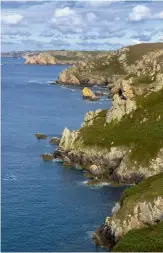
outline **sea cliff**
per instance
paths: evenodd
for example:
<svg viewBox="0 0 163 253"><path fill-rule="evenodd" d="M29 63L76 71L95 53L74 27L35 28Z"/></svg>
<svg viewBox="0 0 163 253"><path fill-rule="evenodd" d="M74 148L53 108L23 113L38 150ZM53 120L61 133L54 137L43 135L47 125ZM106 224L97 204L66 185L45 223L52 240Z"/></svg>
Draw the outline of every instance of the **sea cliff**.
<svg viewBox="0 0 163 253"><path fill-rule="evenodd" d="M126 65L127 73L120 75L119 70L112 77L112 82L109 87L112 98L112 106L107 110L100 110L88 112L85 117L80 129L73 131L65 128L60 141L59 148L54 154L54 157L58 157L63 160L64 166L72 166L82 169L85 174L88 178L90 183L103 182L108 182L114 184L137 184L124 191L120 200L113 209L111 217L107 217L102 225L94 234L93 238L96 244L105 246L114 251L126 251L134 249L137 251L146 251L146 247L149 251L163 251L163 243L160 238L163 233L163 127L163 51L160 47L163 45L159 43L159 48L153 50L153 45L151 45L151 50L143 52L139 57L135 55L131 62L131 65ZM136 243L135 238L138 240L141 236L141 244ZM120 59L126 59L126 54ZM129 52L124 49L120 52ZM155 231L153 237L151 231ZM159 233L158 239L155 233ZM148 236L145 231L149 232Z"/></svg>
<svg viewBox="0 0 163 253"><path fill-rule="evenodd" d="M82 61L78 62L72 67L67 69L60 73L58 80L59 83L84 86L91 86L95 85L104 86L114 83L118 81L119 82L124 79L128 79L130 83L141 84L145 82L152 83L155 79L158 70L160 73L160 69L157 63L160 62L160 58L162 58L163 43L148 43L146 44L142 44L125 47L118 50L106 52L105 54L98 54L93 58L88 60L84 58Z"/></svg>

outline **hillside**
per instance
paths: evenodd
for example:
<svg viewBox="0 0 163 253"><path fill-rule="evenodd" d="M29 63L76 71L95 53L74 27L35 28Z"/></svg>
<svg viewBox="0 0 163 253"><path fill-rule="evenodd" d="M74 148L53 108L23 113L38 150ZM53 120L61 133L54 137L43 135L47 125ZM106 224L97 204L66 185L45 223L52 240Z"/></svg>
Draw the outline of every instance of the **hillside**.
<svg viewBox="0 0 163 253"><path fill-rule="evenodd" d="M90 111L86 115L80 129L72 131L66 128L64 129L58 150L54 154L54 158L58 157L63 160L63 165L82 169L85 175L88 179L88 184L93 184L101 182L107 182L114 185L125 184L136 184L125 191L120 200L113 209L111 217L107 217L101 227L97 229L94 234L93 239L97 245L102 245L114 251L163 251L162 235L163 209L163 108L163 43L153 44L139 45L121 49L110 56L99 57L100 61L87 62L85 68L83 63L67 70L61 74L69 72L71 80L79 80L76 74L75 78L71 76L72 70L79 71L78 66L82 66L80 70L80 77L84 73L98 73L103 73L102 77L108 75L108 69L111 77L109 85L110 92L112 96L112 106L107 110ZM110 59L106 65L101 59ZM77 85L81 85L80 81ZM82 72L83 67L85 72Z"/></svg>
<svg viewBox="0 0 163 253"><path fill-rule="evenodd" d="M31 60L32 63L31 64L39 64L38 62L34 63L35 60L36 59L41 55L47 55L52 58L54 57L56 60L57 64L76 64L76 62L81 61L89 61L93 59L98 55L103 55L107 52L103 51L81 51L57 50L49 50L47 51L33 51L35 52L29 51L11 52L3 52L1 53L1 57L18 57L25 58L27 61L27 65L28 63L29 65Z"/></svg>
<svg viewBox="0 0 163 253"><path fill-rule="evenodd" d="M91 61L83 61L78 63L73 67L63 71L57 80L61 83L75 85L87 86L100 85L107 85L121 79L122 78L129 79L133 82L140 83L153 82L156 77L157 71L161 71L156 69L155 68L155 62L162 64L163 58L163 43L151 43L147 44L141 44L125 47L115 51L111 51L102 55L98 55Z"/></svg>

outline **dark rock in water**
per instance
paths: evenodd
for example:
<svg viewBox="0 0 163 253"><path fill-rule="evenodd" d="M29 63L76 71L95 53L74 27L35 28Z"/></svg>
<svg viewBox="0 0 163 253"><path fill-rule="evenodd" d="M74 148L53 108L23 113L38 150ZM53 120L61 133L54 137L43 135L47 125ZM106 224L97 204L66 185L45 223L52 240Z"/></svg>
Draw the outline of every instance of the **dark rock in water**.
<svg viewBox="0 0 163 253"><path fill-rule="evenodd" d="M47 136L38 132L39 133L34 134L35 137L40 140L41 139L46 139L47 137Z"/></svg>
<svg viewBox="0 0 163 253"><path fill-rule="evenodd" d="M95 96L103 96L105 94L101 91L96 91L95 94Z"/></svg>
<svg viewBox="0 0 163 253"><path fill-rule="evenodd" d="M94 96L88 99L91 101L96 101L100 99L99 96Z"/></svg>
<svg viewBox="0 0 163 253"><path fill-rule="evenodd" d="M53 157L56 159L62 159L63 158L61 152L59 150L55 150L53 154Z"/></svg>
<svg viewBox="0 0 163 253"><path fill-rule="evenodd" d="M51 144L59 144L60 142L60 138L56 137L52 137L49 142Z"/></svg>
<svg viewBox="0 0 163 253"><path fill-rule="evenodd" d="M93 234L92 238L94 242L97 246L103 246L107 248L112 249L116 244L114 234L113 236L110 230L110 228L109 228L104 224L99 228L97 228L95 233Z"/></svg>
<svg viewBox="0 0 163 253"><path fill-rule="evenodd" d="M54 157L53 155L49 153L44 153L46 154L41 154L40 156L43 160L47 161L51 161L55 158Z"/></svg>

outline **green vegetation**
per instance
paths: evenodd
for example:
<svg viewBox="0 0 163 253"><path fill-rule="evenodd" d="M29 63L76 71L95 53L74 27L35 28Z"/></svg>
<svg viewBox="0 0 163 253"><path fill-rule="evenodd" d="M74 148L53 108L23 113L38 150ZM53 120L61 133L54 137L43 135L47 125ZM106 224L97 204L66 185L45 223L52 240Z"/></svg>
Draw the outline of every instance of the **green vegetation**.
<svg viewBox="0 0 163 253"><path fill-rule="evenodd" d="M126 73L119 61L117 55L111 55L108 61L108 55L104 55L106 56L99 57L94 60L93 65L92 73L96 73L97 72L104 76L109 77L114 74L117 74L122 75Z"/></svg>
<svg viewBox="0 0 163 253"><path fill-rule="evenodd" d="M121 204L125 202L125 208L126 206L126 201L129 202L130 200L130 199L135 203L138 201L150 200L155 198L158 196L163 196L163 173L159 173L161 174L155 175L144 180L138 184L125 190L122 195L120 199L120 202Z"/></svg>
<svg viewBox="0 0 163 253"><path fill-rule="evenodd" d="M152 225L144 228L130 231L125 235L113 249L112 251L115 252L141 252L162 252L163 250L163 222L161 222L156 225Z"/></svg>
<svg viewBox="0 0 163 253"><path fill-rule="evenodd" d="M151 51L163 49L163 43L142 43L144 44L132 45L134 46L129 46L128 58L127 57L128 63L129 65L134 63L137 59L138 60L144 55L150 52Z"/></svg>
<svg viewBox="0 0 163 253"><path fill-rule="evenodd" d="M128 146L131 150L130 155L131 161L135 160L136 161L143 164L147 164L151 158L155 158L158 152L163 145L163 90L156 92L152 92L148 95L144 95L137 97L137 109L130 114L123 117L121 121L117 122L113 122L113 121L109 124L105 125L106 110L99 113L99 114L94 120L93 125L81 128L79 138L81 138L86 146L97 146L106 148L110 149L110 147L115 146Z"/></svg>
<svg viewBox="0 0 163 253"><path fill-rule="evenodd" d="M159 196L162 196L163 198L163 173L159 173L161 174L155 175L144 180L138 184L125 190L122 195L120 199L121 209L115 214L118 219L122 220L129 214L134 215L134 209L135 205L139 202L149 201L151 202Z"/></svg>

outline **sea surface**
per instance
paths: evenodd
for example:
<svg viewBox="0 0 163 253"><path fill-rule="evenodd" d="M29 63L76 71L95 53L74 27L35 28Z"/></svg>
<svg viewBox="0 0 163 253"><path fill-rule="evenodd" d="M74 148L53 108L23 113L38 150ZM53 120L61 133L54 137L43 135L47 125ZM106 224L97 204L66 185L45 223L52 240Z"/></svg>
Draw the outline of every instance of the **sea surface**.
<svg viewBox="0 0 163 253"><path fill-rule="evenodd" d="M81 96L81 90L57 85L49 85L49 81L56 80L60 71L68 67L67 65L49 66L24 65L24 59L4 58L2 60L2 170L2 251L23 252L48 252L59 251L57 252L76 251L88 252L97 251L105 251L107 250L95 247L91 239L91 235L99 225L103 223L105 216L111 215L111 209L122 193L123 187L101 186L90 187L85 184L85 179L81 171L76 170L63 167L59 162L45 162L40 159L40 154L47 152L51 152L57 147L49 145L49 139L39 141L32 135L38 131L49 136L60 136L64 128L77 129L79 128L86 112L100 108L108 108L112 102L106 99L95 102L84 101Z"/></svg>

